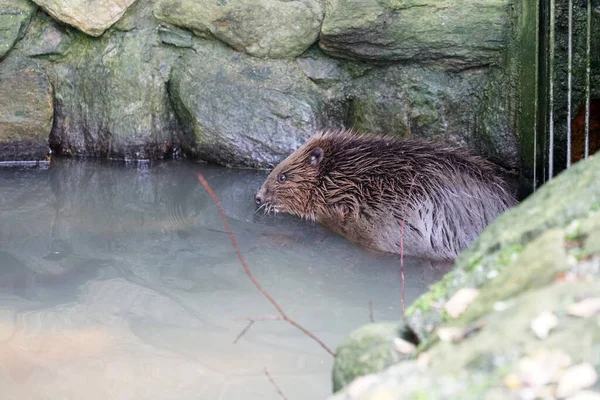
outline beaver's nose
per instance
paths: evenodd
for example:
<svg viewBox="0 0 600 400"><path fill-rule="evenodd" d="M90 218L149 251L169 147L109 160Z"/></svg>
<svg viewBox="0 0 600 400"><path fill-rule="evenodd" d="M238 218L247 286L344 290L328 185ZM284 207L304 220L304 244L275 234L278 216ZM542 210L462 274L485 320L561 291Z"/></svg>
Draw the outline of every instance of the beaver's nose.
<svg viewBox="0 0 600 400"><path fill-rule="evenodd" d="M263 199L261 195L258 193L256 193L255 196L255 201L256 205L261 205L263 203Z"/></svg>

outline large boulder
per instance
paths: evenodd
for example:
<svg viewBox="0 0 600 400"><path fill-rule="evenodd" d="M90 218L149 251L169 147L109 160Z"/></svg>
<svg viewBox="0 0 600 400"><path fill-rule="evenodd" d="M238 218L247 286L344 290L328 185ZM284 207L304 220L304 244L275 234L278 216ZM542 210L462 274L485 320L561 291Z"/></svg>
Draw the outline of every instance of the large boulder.
<svg viewBox="0 0 600 400"><path fill-rule="evenodd" d="M52 128L53 108L52 88L45 74L37 64L28 60L18 58L9 62L0 63L0 161L38 161L44 159L48 154L48 137Z"/></svg>
<svg viewBox="0 0 600 400"><path fill-rule="evenodd" d="M50 140L53 149L63 155L96 156L122 159L139 158L162 158L169 155L176 149L180 130L168 98L166 84L171 63L177 56L170 47L157 46L158 39L151 29L144 29L108 36L96 41L82 36L71 46L68 57L49 66L54 84L56 116Z"/></svg>
<svg viewBox="0 0 600 400"><path fill-rule="evenodd" d="M303 73L295 62L280 60L259 60L233 51L216 42L195 46L195 52L186 54L174 67L169 85L170 94L188 139L182 144L184 152L221 165L264 168L276 164L297 148L316 130L339 123L342 117L336 98L321 90Z"/></svg>
<svg viewBox="0 0 600 400"><path fill-rule="evenodd" d="M24 34L31 19L37 8L34 3L27 0L0 0L0 61Z"/></svg>
<svg viewBox="0 0 600 400"><path fill-rule="evenodd" d="M357 59L400 61L415 63L436 63L459 68L488 65L497 61L499 52L508 44L510 27L510 0L504 0L382 0L335 0L328 1L319 42L322 49L333 55Z"/></svg>
<svg viewBox="0 0 600 400"><path fill-rule="evenodd" d="M136 0L33 0L49 14L58 20L66 24L70 25L91 36L100 36L111 26L120 19L127 10Z"/></svg>
<svg viewBox="0 0 600 400"><path fill-rule="evenodd" d="M156 4L155 15L159 20L191 30L200 36L212 35L235 49L257 57L286 58L298 56L317 40L323 16L323 10L320 0L281 1L259 0L240 0L234 1L212 0L161 0Z"/></svg>

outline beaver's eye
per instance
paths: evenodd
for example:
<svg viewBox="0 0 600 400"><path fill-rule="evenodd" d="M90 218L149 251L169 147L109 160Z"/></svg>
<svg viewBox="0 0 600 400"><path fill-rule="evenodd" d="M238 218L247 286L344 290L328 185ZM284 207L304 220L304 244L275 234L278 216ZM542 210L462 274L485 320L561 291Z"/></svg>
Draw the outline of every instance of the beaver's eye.
<svg viewBox="0 0 600 400"><path fill-rule="evenodd" d="M277 181L280 183L284 183L286 180L286 175L282 173L280 173L277 178Z"/></svg>

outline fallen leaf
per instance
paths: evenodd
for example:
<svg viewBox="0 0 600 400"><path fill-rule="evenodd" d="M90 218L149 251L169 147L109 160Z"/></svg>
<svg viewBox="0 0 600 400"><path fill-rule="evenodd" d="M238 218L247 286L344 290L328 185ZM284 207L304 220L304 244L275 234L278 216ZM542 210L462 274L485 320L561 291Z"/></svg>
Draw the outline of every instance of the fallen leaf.
<svg viewBox="0 0 600 400"><path fill-rule="evenodd" d="M526 386L533 387L540 387L558 380L565 368L570 367L572 360L568 353L561 350L554 350L550 351L545 349L541 349L532 356L521 359L519 363L519 375Z"/></svg>
<svg viewBox="0 0 600 400"><path fill-rule="evenodd" d="M416 346L412 343L400 338L394 338L394 347L397 352L404 354L412 354L416 352Z"/></svg>
<svg viewBox="0 0 600 400"><path fill-rule="evenodd" d="M479 293L478 289L468 288L462 288L455 293L446 303L444 307L445 311L453 318L457 317L464 312L469 305L476 299Z"/></svg>
<svg viewBox="0 0 600 400"><path fill-rule="evenodd" d="M556 394L559 397L565 397L573 395L579 391L590 387L594 385L598 378L597 374L593 366L589 363L582 363L571 367L562 375L558 383Z"/></svg>
<svg viewBox="0 0 600 400"><path fill-rule="evenodd" d="M553 313L545 311L547 312L543 312L531 321L530 327L533 332L538 339L544 339L549 336L550 331L558 325L558 319Z"/></svg>
<svg viewBox="0 0 600 400"><path fill-rule="evenodd" d="M589 297L577 303L572 304L567 310L568 314L574 316L583 318L587 318L591 317L600 312L600 298L596 297Z"/></svg>
<svg viewBox="0 0 600 400"><path fill-rule="evenodd" d="M454 327L443 327L445 328L440 328L437 330L437 334L441 341L444 342L455 342L459 340L461 338L462 334L462 329Z"/></svg>

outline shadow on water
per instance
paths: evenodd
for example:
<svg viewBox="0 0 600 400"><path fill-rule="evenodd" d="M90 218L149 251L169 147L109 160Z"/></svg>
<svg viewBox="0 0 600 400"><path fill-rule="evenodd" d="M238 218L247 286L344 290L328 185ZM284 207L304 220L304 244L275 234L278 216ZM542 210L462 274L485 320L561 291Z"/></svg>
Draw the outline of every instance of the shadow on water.
<svg viewBox="0 0 600 400"><path fill-rule="evenodd" d="M265 172L226 169L199 164L173 161L131 165L90 161L57 160L47 169L0 169L0 386L9 398L56 398L67 394L73 398L254 399L279 398L262 371L266 367L290 398L325 398L330 392L331 357L307 337L284 322L267 320L277 313L251 283L238 262L212 201L196 179L200 171L220 198L243 253L256 277L289 314L333 348L353 329L369 321L368 303L372 300L375 320L401 320L399 257L366 252L319 226L289 216L256 214L252 195L265 177ZM449 268L407 258L405 262L406 302L410 303ZM251 317L268 319L254 325L236 344L232 343Z"/></svg>

